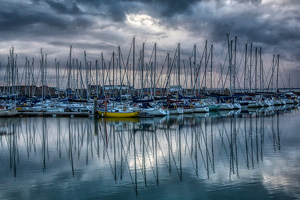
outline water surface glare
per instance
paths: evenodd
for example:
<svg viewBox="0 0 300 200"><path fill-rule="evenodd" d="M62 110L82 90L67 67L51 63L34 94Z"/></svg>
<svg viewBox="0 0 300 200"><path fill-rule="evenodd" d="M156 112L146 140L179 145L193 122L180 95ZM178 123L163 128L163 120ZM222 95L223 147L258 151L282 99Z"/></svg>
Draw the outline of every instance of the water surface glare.
<svg viewBox="0 0 300 200"><path fill-rule="evenodd" d="M68 118L0 118L0 199L182 199L300 199L300 113L297 107L292 109L287 107L260 109L243 112L239 111L173 116L150 119L114 119Z"/></svg>

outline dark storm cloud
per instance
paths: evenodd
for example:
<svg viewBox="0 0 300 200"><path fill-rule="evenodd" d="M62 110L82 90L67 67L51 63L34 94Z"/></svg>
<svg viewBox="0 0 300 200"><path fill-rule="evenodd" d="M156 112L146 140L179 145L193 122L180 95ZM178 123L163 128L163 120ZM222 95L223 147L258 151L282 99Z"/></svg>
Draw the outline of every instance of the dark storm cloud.
<svg viewBox="0 0 300 200"><path fill-rule="evenodd" d="M9 7L8 9L4 9L0 11L0 34L4 32L10 32L17 33L18 30L21 36L23 31L26 32L31 29L35 30L39 33L41 33L40 28L44 28L44 32L47 28L50 33L52 29L60 30L71 29L81 27L85 27L91 25L91 22L87 18L76 16L69 18L54 14L50 12L46 12L40 9L34 9L29 6L17 5L14 7ZM68 13L79 13L78 8L75 3L70 10L61 4L51 4L51 8L55 7L55 11L64 12L64 9ZM23 9L19 10L18 6L23 7ZM31 34L35 34L34 30ZM2 39L6 39L3 36Z"/></svg>
<svg viewBox="0 0 300 200"><path fill-rule="evenodd" d="M124 21L126 18L126 17L123 6L118 3L118 1L114 0L110 0L108 4L109 5L109 9L108 10L110 14L112 19L114 20L112 21L120 22Z"/></svg>
<svg viewBox="0 0 300 200"><path fill-rule="evenodd" d="M269 19L265 19L261 16L264 14L256 11L250 11L244 13L241 15L233 15L226 16L221 19L216 19L211 22L210 26L212 29L213 35L213 39L217 40L226 32L230 32L246 38L248 42L254 42L263 43L267 45L276 45L280 44L283 40L288 41L294 41L299 39L297 28L298 27L290 26L285 22L289 22L290 17L288 13L286 15L279 18L275 20Z"/></svg>
<svg viewBox="0 0 300 200"><path fill-rule="evenodd" d="M300 39L298 32L299 28L299 19L293 17L300 11L293 10L288 4L281 10L276 10L268 9L266 8L273 5L266 5L258 6L256 10L252 9L246 11L241 14L232 14L227 16L223 16L223 19L209 19L212 20L209 26L211 30L212 34L212 40L217 41L224 37L225 33L231 33L241 38L246 42L252 42L264 48L265 52L284 54L288 53L290 55L285 57L285 59L290 60L295 57L296 49L294 49ZM288 11L284 11L285 8Z"/></svg>
<svg viewBox="0 0 300 200"><path fill-rule="evenodd" d="M282 51L290 50L294 47L296 42L300 40L298 32L299 28L299 18L300 14L299 9L299 5L293 1L276 2L261 4L262 0L234 0L236 4L226 5L226 1L203 1L188 14L178 17L176 16L171 18L159 20L162 25L170 29L178 29L179 26L195 37L204 37L215 43L219 43L223 41L227 33L231 33L231 35L236 35L245 42L252 42L265 48L281 51L278 47L285 47Z"/></svg>
<svg viewBox="0 0 300 200"><path fill-rule="evenodd" d="M259 4L263 1L261 0L235 0L236 2L241 3L246 3Z"/></svg>
<svg viewBox="0 0 300 200"><path fill-rule="evenodd" d="M176 42L182 42L182 49L186 43L198 43L205 38L211 43L219 45L226 40L226 34L237 35L241 42L242 50L244 43L252 42L257 46L262 46L265 52L269 54L279 53L288 61L295 62L295 66L299 66L300 58L298 51L300 38L298 33L300 21L300 8L297 1L293 0L282 1L278 0L271 1L253 0L192 0L188 1L180 0L31 0L23 1L4 1L0 10L0 42L11 45L9 41L30 41L38 43L37 46L48 45L52 47L51 51L66 48L72 44L81 51L85 49L104 51L110 51L120 45L126 49L130 43L131 37L135 34L142 42L150 39L160 42L166 51L171 45L164 41L170 39L173 31L184 32L188 38L178 36L174 37L174 47ZM158 28L154 31L134 23L129 23L128 16L134 17L142 15L150 16L153 23Z"/></svg>
<svg viewBox="0 0 300 200"><path fill-rule="evenodd" d="M0 24L0 29L3 31L18 30L22 29L27 26L40 23L43 24L50 26L54 26L59 28L63 28L67 25L66 21L58 17L44 13L40 12L24 13L0 11L0 19L1 17Z"/></svg>
<svg viewBox="0 0 300 200"><path fill-rule="evenodd" d="M100 10L105 13L107 17L115 22L122 22L126 21L126 13L145 12L156 18L165 18L162 22L163 25L170 28L174 28L179 27L177 23L172 21L172 19L176 21L176 16L179 14L185 14L189 15L201 13L205 13L205 11L192 11L190 8L198 2L210 2L213 0L193 0L189 1L175 0L101 0L78 0L72 2L68 0L60 1L45 0L47 1L38 0L40 1L34 1L33 5L25 7L21 12L18 10L13 8L10 12L2 13L2 19L0 23L0 28L4 28L1 30L21 29L25 26L36 24L44 24L51 27L57 27L60 29L68 29L71 25L88 27L93 25L92 20L84 19L81 16L71 20L67 15L78 16L96 15L95 14L94 10ZM210 20L212 26L216 25L217 29L213 34L214 38L219 38L217 33L220 32L223 34L223 29L229 29L227 24L225 23L218 24L218 21L214 21L212 15ZM235 0L239 3L252 3L257 4L261 2L260 0ZM194 28L200 30L196 22L188 29L192 32ZM37 5L45 10L47 12L41 12L33 7ZM188 19L184 18L183 19L188 23ZM199 18L199 22L203 21L203 19ZM85 11L80 10L81 6ZM229 17L228 20L234 20ZM14 7L17 8L18 4ZM104 13L101 17L105 16ZM211 14L215 13L207 13Z"/></svg>
<svg viewBox="0 0 300 200"><path fill-rule="evenodd" d="M136 0L124 0L122 1L139 2L149 5L157 5L160 9L161 7L160 14L164 17L171 17L177 14L182 14L187 12L192 5L198 2L200 2L203 0L191 0L187 1L177 0Z"/></svg>
<svg viewBox="0 0 300 200"><path fill-rule="evenodd" d="M81 12L81 11L75 2L72 3L72 7L70 8L68 8L65 4L58 2L56 2L48 0L45 2L54 10L61 14L80 14Z"/></svg>
<svg viewBox="0 0 300 200"><path fill-rule="evenodd" d="M91 6L97 7L106 6L108 7L108 11L111 19L117 22L125 21L126 17L126 13L130 11L129 10L133 11L138 12L137 8L141 8L136 5L138 4L144 4L143 11L145 11L154 8L156 13L163 17L172 17L178 14L182 14L188 11L191 5L196 4L194 3L202 1L200 0L192 0L188 1L176 0L77 0L76 2L79 4L85 5L87 4Z"/></svg>

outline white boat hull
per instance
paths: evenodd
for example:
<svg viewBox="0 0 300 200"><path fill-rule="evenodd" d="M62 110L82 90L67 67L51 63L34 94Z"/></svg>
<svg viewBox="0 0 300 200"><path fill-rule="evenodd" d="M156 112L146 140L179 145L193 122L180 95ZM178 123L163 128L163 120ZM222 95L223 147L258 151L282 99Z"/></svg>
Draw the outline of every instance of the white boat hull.
<svg viewBox="0 0 300 200"><path fill-rule="evenodd" d="M257 102L258 106L259 107L264 107L264 103L260 101Z"/></svg>
<svg viewBox="0 0 300 200"><path fill-rule="evenodd" d="M251 101L253 102L249 102L247 108L257 108L258 107L258 103L255 101Z"/></svg>
<svg viewBox="0 0 300 200"><path fill-rule="evenodd" d="M209 108L205 106L201 106L203 107L195 107L193 112L196 113L205 113L209 112Z"/></svg>
<svg viewBox="0 0 300 200"><path fill-rule="evenodd" d="M17 110L13 109L11 110L5 109L1 109L0 112L0 117L4 117L13 116L16 114L17 114Z"/></svg>
<svg viewBox="0 0 300 200"><path fill-rule="evenodd" d="M167 114L166 111L160 108L161 109L144 109L143 108L142 113L148 113L149 115L158 116L165 116Z"/></svg>
<svg viewBox="0 0 300 200"><path fill-rule="evenodd" d="M176 108L172 108L167 110L167 115L177 115L182 114L176 109L178 108L174 109Z"/></svg>
<svg viewBox="0 0 300 200"><path fill-rule="evenodd" d="M282 105L280 101L276 100L272 101L275 103L272 105L277 106L278 106Z"/></svg>
<svg viewBox="0 0 300 200"><path fill-rule="evenodd" d="M194 108L186 108L188 109L182 108L182 113L185 114L190 114L194 112Z"/></svg>
<svg viewBox="0 0 300 200"><path fill-rule="evenodd" d="M285 104L294 104L294 102L292 100L288 99L284 101L287 103Z"/></svg>
<svg viewBox="0 0 300 200"><path fill-rule="evenodd" d="M266 100L264 100L263 103L265 107L269 107L272 106L271 102Z"/></svg>
<svg viewBox="0 0 300 200"><path fill-rule="evenodd" d="M234 109L241 109L243 107L238 103L233 103Z"/></svg>
<svg viewBox="0 0 300 200"><path fill-rule="evenodd" d="M219 110L230 110L234 109L233 105L228 103L222 103L219 108Z"/></svg>

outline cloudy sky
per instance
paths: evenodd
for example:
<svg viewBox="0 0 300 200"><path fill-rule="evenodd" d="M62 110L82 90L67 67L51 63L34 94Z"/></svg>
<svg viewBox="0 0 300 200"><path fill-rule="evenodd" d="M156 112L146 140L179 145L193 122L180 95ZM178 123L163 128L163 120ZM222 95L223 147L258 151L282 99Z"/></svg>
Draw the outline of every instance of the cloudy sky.
<svg viewBox="0 0 300 200"><path fill-rule="evenodd" d="M297 83L297 78L300 74L300 58L299 54L300 36L298 32L300 24L300 5L298 0L191 0L187 1L181 0L2 0L0 11L0 59L2 70L6 65L10 47L14 45L15 51L18 55L18 62L20 66L24 65L24 57L39 59L40 48L43 48L43 52L48 55L49 66L53 66L55 57L62 63L68 62L69 45L73 45L73 57L83 61L83 50L87 51L88 60L94 62L95 58L99 60L101 52L109 60L113 51L117 51L117 47L120 45L124 58L128 55L133 36L136 36L137 53L145 41L146 54L150 55L156 41L161 58L159 62L163 62L167 51L173 56L178 43L182 44L182 59L188 59L192 52L193 45L197 44L199 55L203 52L205 40L208 40L208 44L214 44L216 54L214 64L223 63L226 55L227 33L230 33L230 39L234 39L233 35L238 37L238 51L240 52L239 63L242 58L245 43L253 43L253 47L262 47L265 70L267 74L271 65L273 54L280 54L282 59L281 68L281 86L287 87L288 83L287 76L291 73L291 84L295 87Z"/></svg>

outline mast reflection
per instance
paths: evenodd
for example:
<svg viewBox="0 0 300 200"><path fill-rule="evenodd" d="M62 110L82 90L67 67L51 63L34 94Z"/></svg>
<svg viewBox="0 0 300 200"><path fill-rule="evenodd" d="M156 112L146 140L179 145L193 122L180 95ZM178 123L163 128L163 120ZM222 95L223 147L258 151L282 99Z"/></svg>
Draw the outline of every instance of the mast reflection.
<svg viewBox="0 0 300 200"><path fill-rule="evenodd" d="M268 109L246 112L223 112L219 114L213 113L209 115L167 116L163 118L145 119L96 119L74 118L18 118L0 119L0 138L2 149L2 155L8 148L9 162L9 167L13 172L14 177L17 177L17 169L22 167L19 160L30 159L36 156L42 172L47 173L46 169L56 167L50 161L57 159L62 162L67 159L69 163L69 174L76 178L77 170L87 168L91 165L105 175L109 174L116 184L127 181L131 182L136 194L140 188L148 187L152 184L159 185L166 176L176 176L177 180L182 181L192 175L201 178L210 179L220 170L225 171L229 180L241 178L241 169L253 169L264 161L265 143L270 142L274 146L273 151L280 151L281 145L280 115L285 112L281 110L272 110ZM84 167L79 163L84 162ZM20 154L20 150L26 152Z"/></svg>

